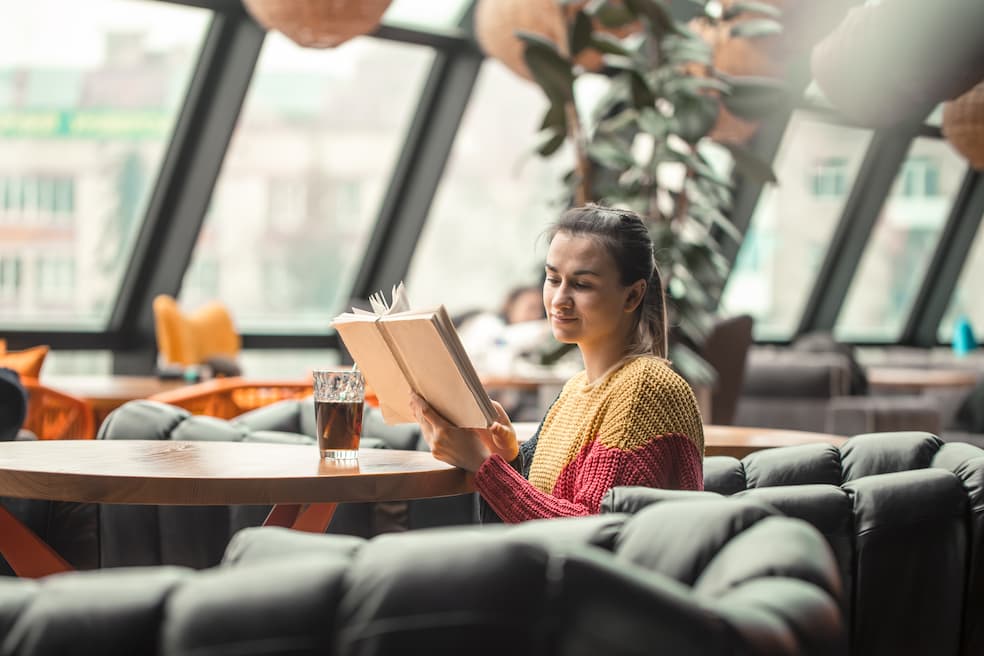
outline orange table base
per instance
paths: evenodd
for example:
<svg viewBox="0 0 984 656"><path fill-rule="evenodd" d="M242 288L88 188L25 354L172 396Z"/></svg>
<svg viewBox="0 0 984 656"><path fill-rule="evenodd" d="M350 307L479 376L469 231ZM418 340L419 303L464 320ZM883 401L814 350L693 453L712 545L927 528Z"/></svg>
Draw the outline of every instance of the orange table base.
<svg viewBox="0 0 984 656"><path fill-rule="evenodd" d="M312 504L279 504L273 507L264 522L263 526L275 526L291 528L295 530L318 533L323 533L327 530L338 504L332 503L314 503Z"/></svg>
<svg viewBox="0 0 984 656"><path fill-rule="evenodd" d="M37 578L51 574L74 570L72 566L4 507L0 504L0 551L17 576L25 578Z"/></svg>

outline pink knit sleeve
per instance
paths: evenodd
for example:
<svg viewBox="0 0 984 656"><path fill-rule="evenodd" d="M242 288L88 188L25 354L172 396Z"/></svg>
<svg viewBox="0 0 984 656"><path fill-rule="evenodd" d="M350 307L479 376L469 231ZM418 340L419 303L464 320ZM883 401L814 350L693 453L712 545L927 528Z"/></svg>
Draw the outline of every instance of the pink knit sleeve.
<svg viewBox="0 0 984 656"><path fill-rule="evenodd" d="M580 516L598 513L603 495L612 487L623 485L638 485L684 489L702 489L702 459L691 441L683 435L666 435L651 440L640 449L629 451L606 447L595 441L560 473L552 495L536 488L498 455L490 457L476 472L475 481L479 492L504 522L517 522L535 519Z"/></svg>

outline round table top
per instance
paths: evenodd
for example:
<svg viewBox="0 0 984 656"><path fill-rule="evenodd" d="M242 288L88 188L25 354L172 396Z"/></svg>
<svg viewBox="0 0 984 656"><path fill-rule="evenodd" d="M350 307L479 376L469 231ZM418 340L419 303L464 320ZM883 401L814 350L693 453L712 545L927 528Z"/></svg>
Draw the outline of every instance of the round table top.
<svg viewBox="0 0 984 656"><path fill-rule="evenodd" d="M969 388L975 386L980 376L978 372L973 370L953 368L936 368L867 367L866 372L869 385L873 387L920 390L930 388L963 387Z"/></svg>
<svg viewBox="0 0 984 656"><path fill-rule="evenodd" d="M362 502L447 496L474 491L473 476L433 458L429 452L371 449L361 449L358 460L340 463L321 460L316 446L257 443L123 440L70 441L0 442L0 496L68 501L165 505L220 505L337 502Z"/></svg>

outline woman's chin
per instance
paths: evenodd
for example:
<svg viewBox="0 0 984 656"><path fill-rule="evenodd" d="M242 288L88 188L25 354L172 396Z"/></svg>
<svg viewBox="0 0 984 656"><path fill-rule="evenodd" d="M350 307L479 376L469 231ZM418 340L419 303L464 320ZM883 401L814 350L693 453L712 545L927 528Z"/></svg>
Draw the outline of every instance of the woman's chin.
<svg viewBox="0 0 984 656"><path fill-rule="evenodd" d="M564 330L553 325L552 332L555 340L561 343L568 344L572 344L576 343L576 337L569 331Z"/></svg>

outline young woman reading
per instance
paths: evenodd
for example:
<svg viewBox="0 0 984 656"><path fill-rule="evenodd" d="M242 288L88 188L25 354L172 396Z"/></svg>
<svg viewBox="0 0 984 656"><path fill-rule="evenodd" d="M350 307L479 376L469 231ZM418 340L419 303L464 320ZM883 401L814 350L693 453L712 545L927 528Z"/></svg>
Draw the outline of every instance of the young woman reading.
<svg viewBox="0 0 984 656"><path fill-rule="evenodd" d="M647 228L638 214L591 205L568 211L551 229L542 300L556 340L578 345L586 369L569 380L546 414L535 436L520 446L507 414L497 405L500 420L487 429L461 429L450 424L417 396L410 405L436 458L475 473L475 484L483 500L506 523L533 519L597 514L604 494L613 486L630 485L696 490L702 489L703 428L691 387L671 369L667 360L667 324L664 295Z"/></svg>

